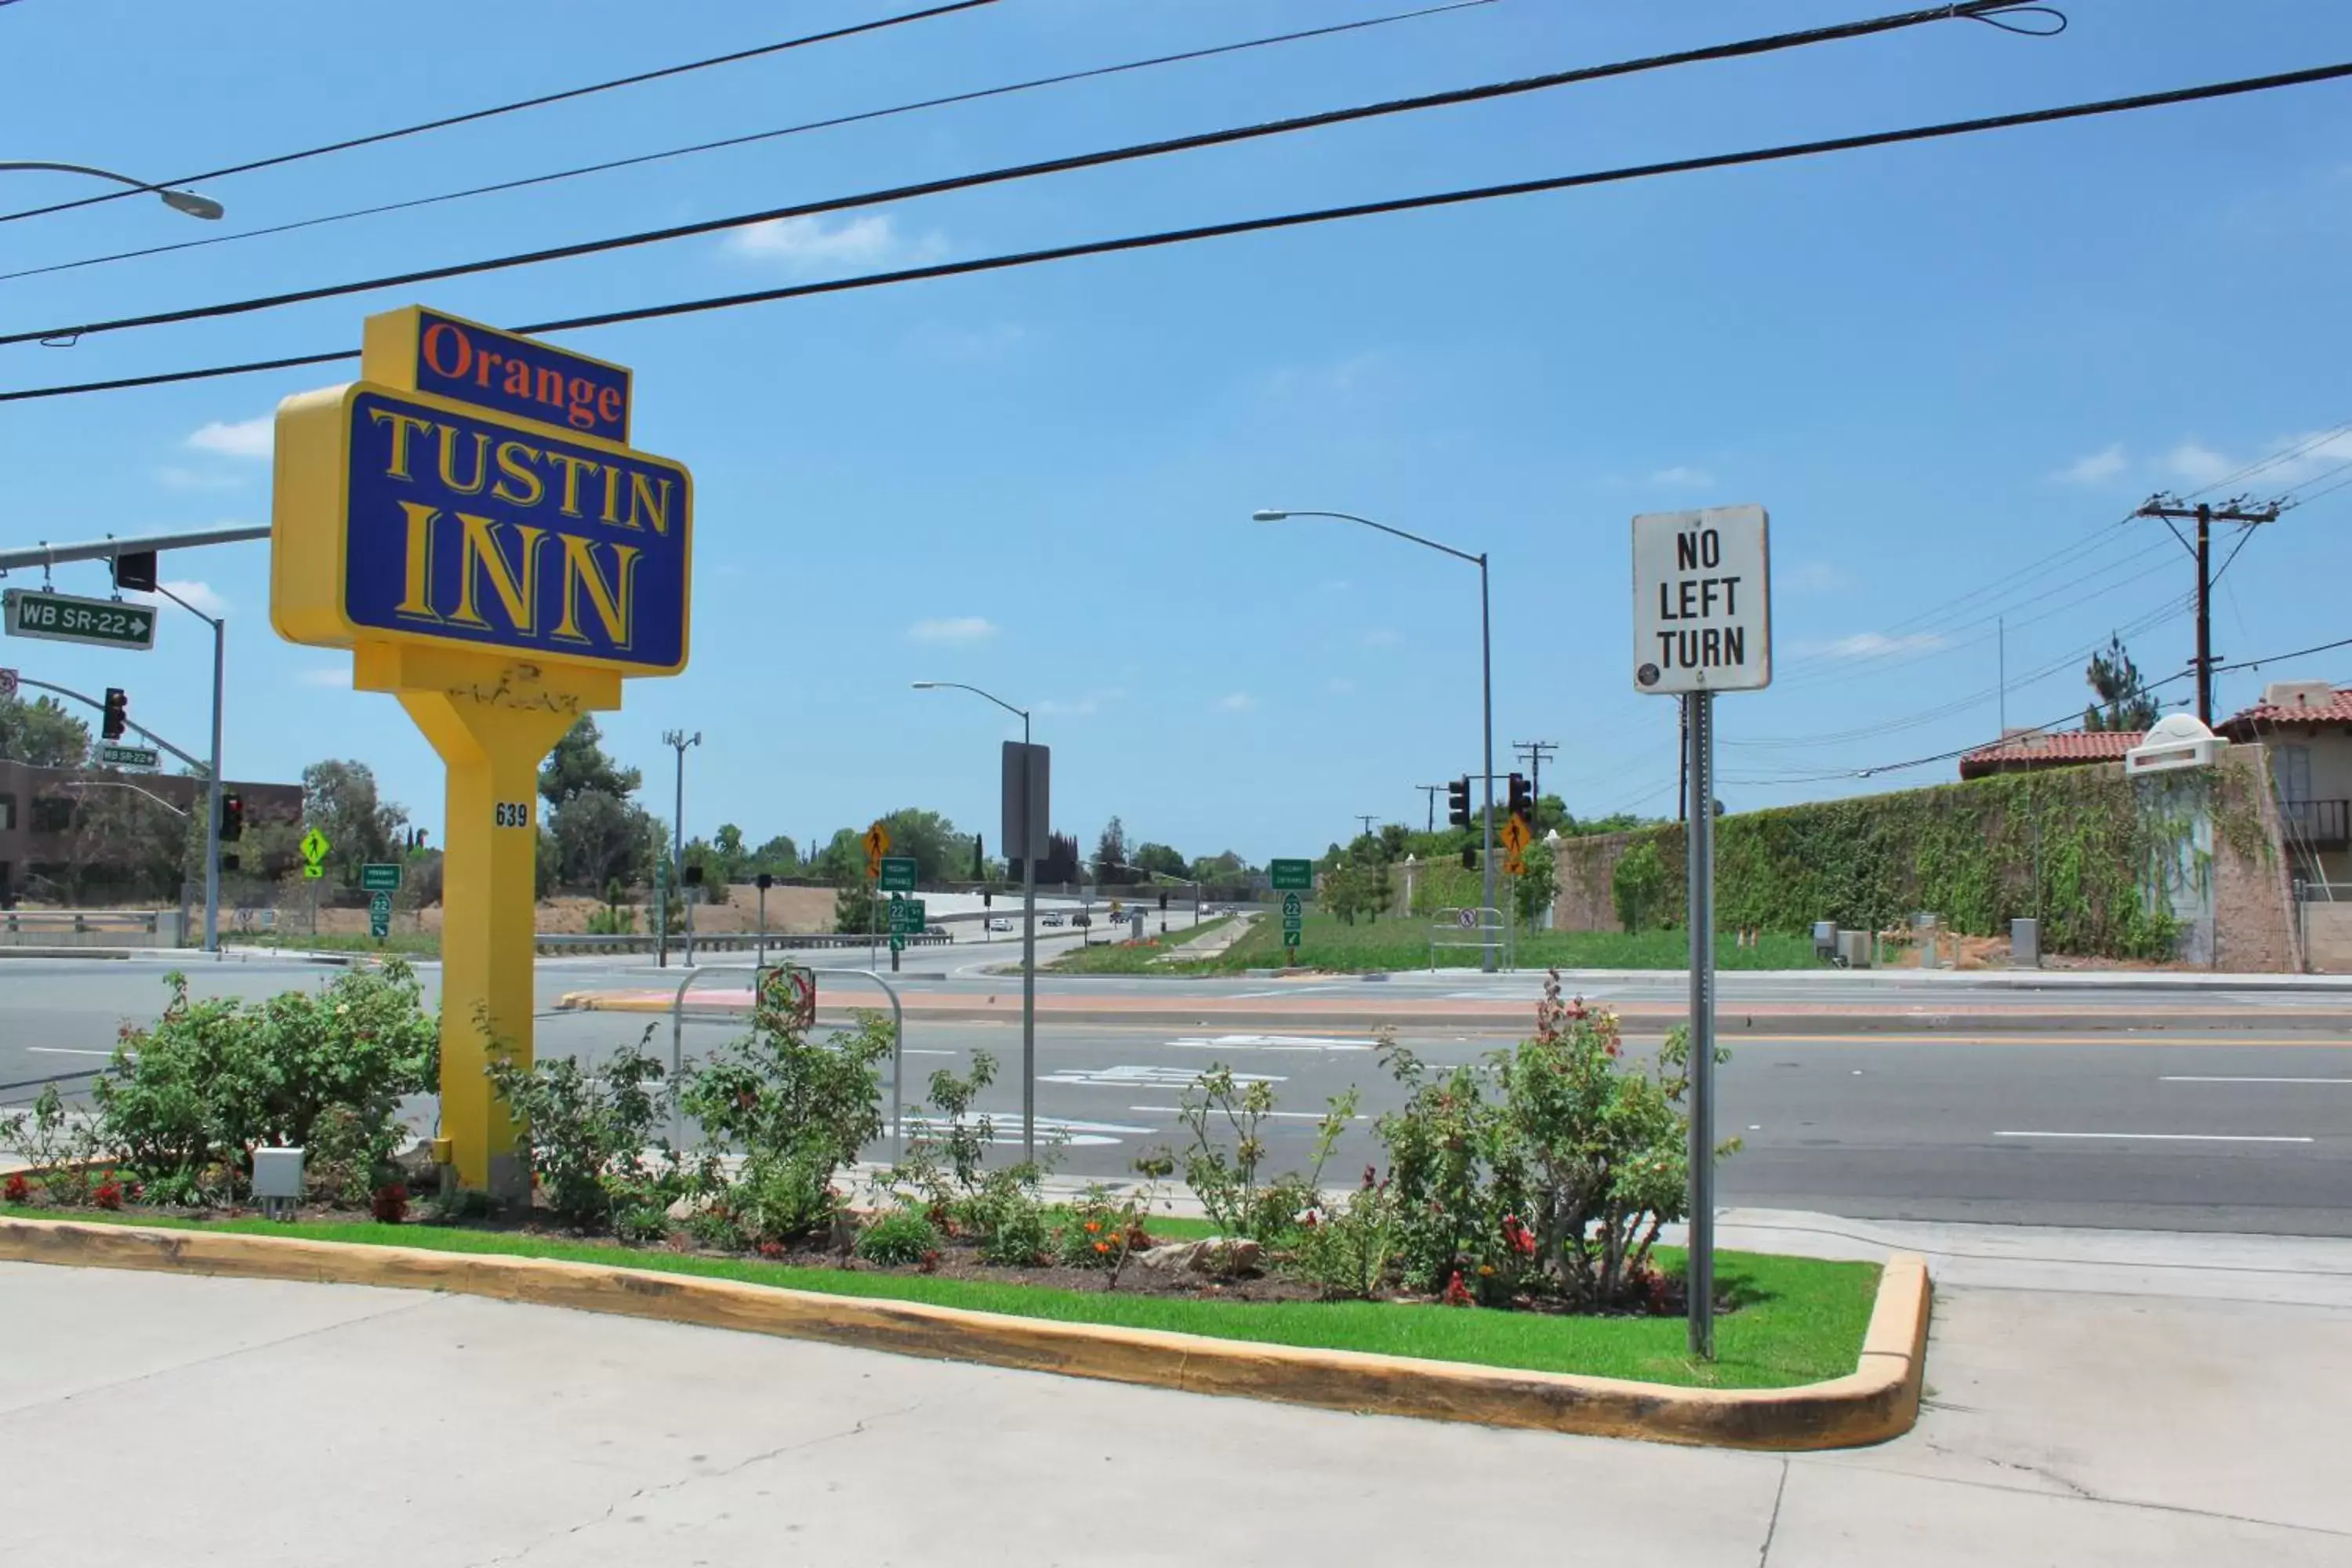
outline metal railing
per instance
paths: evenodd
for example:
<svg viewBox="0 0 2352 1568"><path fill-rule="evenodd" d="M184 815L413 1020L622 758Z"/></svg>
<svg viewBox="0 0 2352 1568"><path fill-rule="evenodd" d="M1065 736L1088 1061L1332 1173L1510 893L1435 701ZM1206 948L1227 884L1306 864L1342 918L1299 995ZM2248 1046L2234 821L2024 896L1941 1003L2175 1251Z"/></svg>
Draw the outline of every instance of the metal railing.
<svg viewBox="0 0 2352 1568"><path fill-rule="evenodd" d="M1515 969L1515 940L1511 926L1503 910L1496 907L1441 908L1430 929L1429 969L1433 972L1438 966L1439 949L1468 950L1498 952L1500 967L1506 970Z"/></svg>
<svg viewBox="0 0 2352 1568"><path fill-rule="evenodd" d="M93 910L61 909L32 910L17 909L0 913L0 930L11 934L26 931L70 931L76 934L126 931L153 935L160 931L163 910Z"/></svg>
<svg viewBox="0 0 2352 1568"><path fill-rule="evenodd" d="M770 949L830 950L867 946L887 939L866 933L762 933L755 932L696 933L697 949L735 952ZM656 951L660 936L650 933L588 934L570 933L540 933L533 938L537 950L551 952L630 952ZM951 945L953 936L925 933L906 938L909 946ZM681 939L673 935L670 942L676 946Z"/></svg>
<svg viewBox="0 0 2352 1568"><path fill-rule="evenodd" d="M2352 847L2352 801L2342 799L2282 800L2278 803L2284 837L2290 847L2312 850L2334 850Z"/></svg>
<svg viewBox="0 0 2352 1568"><path fill-rule="evenodd" d="M903 1009L897 990L880 974L871 970L826 967L798 966L815 976L869 980L881 989L891 1005L893 1026L890 1125L897 1159L903 1161L905 1151L903 1111L904 1057ZM677 987L671 1010L673 1025L671 1081L674 1090L682 1074L684 1007L688 993L697 981L709 974L732 973L749 975L755 1005L761 965L720 965L699 967L688 973ZM683 1110L673 1092L673 1145L683 1150Z"/></svg>

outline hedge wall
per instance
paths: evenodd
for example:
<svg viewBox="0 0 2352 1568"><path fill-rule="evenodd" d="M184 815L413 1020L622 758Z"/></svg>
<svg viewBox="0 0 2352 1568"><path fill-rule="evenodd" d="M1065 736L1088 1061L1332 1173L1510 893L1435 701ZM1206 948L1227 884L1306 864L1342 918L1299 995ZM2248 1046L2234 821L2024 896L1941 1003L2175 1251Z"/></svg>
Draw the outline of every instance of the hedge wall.
<svg viewBox="0 0 2352 1568"><path fill-rule="evenodd" d="M2143 868L2176 857L2188 824L2175 813L2142 810L2133 784L2115 767L2082 766L1730 816L1718 820L1716 844L1717 925L1801 933L1819 919L1853 929L1885 929L1921 910L1938 913L1951 929L1979 936L2000 933L2015 916L2038 916L2044 952L2117 957L2168 958L2177 929L2168 914L2149 912L2141 893ZM1676 924L1685 907L1685 831L1678 824L1562 846L1558 879L1586 908L1609 908L1609 877L1624 848L1646 837L1654 841L1668 875L1660 910ZM2257 848L2262 833L2252 807L2248 770L2233 761L2215 773L2217 840L2242 853Z"/></svg>

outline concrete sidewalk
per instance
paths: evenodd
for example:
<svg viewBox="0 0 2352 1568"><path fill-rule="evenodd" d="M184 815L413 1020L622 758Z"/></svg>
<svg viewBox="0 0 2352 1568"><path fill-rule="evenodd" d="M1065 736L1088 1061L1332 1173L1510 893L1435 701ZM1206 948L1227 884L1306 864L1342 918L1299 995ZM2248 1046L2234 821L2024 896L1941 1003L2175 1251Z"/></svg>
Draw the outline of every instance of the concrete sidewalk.
<svg viewBox="0 0 2352 1568"><path fill-rule="evenodd" d="M1541 1541L1558 1559L1734 1568L1888 1564L2338 1564L2352 1560L2352 1490L2341 1483L2352 1427L2352 1243L2264 1242L1937 1226L1924 1237L1945 1250L1928 1406L1916 1433L1876 1449L1786 1458L1331 1415L448 1296L0 1265L0 1431L14 1456L0 1525L15 1559L77 1563L409 1564L1285 1563L1517 1561ZM1906 1228L1756 1212L1726 1216L1728 1232L1860 1249Z"/></svg>

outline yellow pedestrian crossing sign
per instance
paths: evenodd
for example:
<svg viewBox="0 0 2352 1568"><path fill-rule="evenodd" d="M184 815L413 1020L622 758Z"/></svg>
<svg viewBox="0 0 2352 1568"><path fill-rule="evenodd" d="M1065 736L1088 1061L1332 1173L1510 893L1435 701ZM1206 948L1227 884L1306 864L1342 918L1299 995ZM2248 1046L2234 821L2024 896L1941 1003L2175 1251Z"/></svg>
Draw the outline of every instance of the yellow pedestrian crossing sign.
<svg viewBox="0 0 2352 1568"><path fill-rule="evenodd" d="M298 846L305 860L304 875L307 879L318 879L324 876L323 862L331 848L330 842L317 827L313 826L308 830Z"/></svg>
<svg viewBox="0 0 2352 1568"><path fill-rule="evenodd" d="M1506 817L1499 833L1500 841L1514 858L1519 856L1531 841L1531 830L1524 817L1510 816Z"/></svg>

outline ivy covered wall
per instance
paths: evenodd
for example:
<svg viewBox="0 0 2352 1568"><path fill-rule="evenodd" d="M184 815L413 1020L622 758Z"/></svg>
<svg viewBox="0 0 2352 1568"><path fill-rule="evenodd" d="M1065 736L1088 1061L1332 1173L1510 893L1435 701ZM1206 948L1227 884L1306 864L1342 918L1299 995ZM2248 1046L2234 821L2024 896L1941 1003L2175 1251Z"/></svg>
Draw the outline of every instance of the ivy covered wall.
<svg viewBox="0 0 2352 1568"><path fill-rule="evenodd" d="M1716 848L1717 925L1801 933L1819 919L1853 929L1885 929L1923 910L1939 914L1949 929L1975 935L2004 934L2012 917L2039 918L2042 950L2054 953L2159 959L2174 957L2180 927L2167 898L2147 896L2180 874L2207 875L2208 852L2262 862L2275 859L2263 810L2260 757L2231 755L2191 789L2210 814L2210 838L2194 832L2199 811L2184 810L2182 774L2144 801L2148 780L2129 781L2116 766L2084 766L1992 777L1922 789L1729 816L1718 820ZM1611 885L1618 861L1637 842L1653 842L1667 882L1648 906L1658 923L1680 924L1685 900L1684 828L1675 824L1560 845L1555 922L1561 930L1618 928Z"/></svg>

